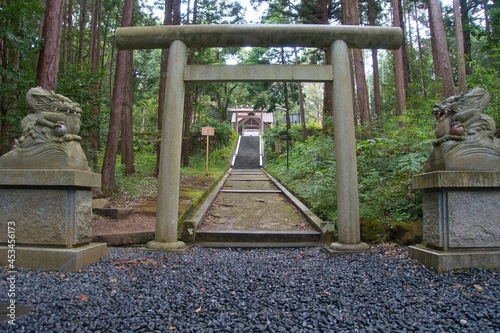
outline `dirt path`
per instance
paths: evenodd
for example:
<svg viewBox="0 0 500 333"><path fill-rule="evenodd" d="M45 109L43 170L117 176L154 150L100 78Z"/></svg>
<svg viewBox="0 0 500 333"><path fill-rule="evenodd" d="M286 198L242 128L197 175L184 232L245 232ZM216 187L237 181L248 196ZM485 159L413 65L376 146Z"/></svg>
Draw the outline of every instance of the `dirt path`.
<svg viewBox="0 0 500 333"><path fill-rule="evenodd" d="M145 197L130 199L124 192L123 194L111 200L112 207L125 208L134 210L127 218L117 220L104 217L94 214L93 218L92 229L93 235L122 234L145 232L154 232L156 221L156 197ZM181 215L189 208L197 198L201 197L216 180L216 178L202 175L196 176L187 176L181 175L179 205L179 215Z"/></svg>

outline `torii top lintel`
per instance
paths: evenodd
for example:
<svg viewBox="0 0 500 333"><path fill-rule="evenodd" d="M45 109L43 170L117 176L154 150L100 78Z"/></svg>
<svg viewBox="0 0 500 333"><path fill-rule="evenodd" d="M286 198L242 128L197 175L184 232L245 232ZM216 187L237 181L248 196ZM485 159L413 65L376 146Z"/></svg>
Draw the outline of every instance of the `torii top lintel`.
<svg viewBox="0 0 500 333"><path fill-rule="evenodd" d="M326 25L282 24L232 25L225 24L221 25L184 25L129 27L124 27L116 29L115 38L116 44L119 49L147 49L168 48L173 41L178 40L184 43L188 47L198 48L221 47L245 47L249 46L258 47L329 47L337 40L343 40L351 48L382 49L398 49L402 42L402 29L394 27L360 26L341 25L337 26Z"/></svg>

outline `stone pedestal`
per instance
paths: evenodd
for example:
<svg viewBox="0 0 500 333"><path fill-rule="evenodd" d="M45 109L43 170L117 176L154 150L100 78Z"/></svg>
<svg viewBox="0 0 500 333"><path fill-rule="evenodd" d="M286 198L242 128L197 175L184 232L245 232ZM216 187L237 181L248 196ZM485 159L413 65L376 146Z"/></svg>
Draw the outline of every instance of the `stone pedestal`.
<svg viewBox="0 0 500 333"><path fill-rule="evenodd" d="M409 247L409 256L426 265L431 266L438 272L456 269L464 269L472 267L500 267L500 172L437 171L415 176L413 180L413 189L423 189L423 245Z"/></svg>
<svg viewBox="0 0 500 333"><path fill-rule="evenodd" d="M100 187L100 174L70 169L0 169L0 205L2 212L0 219L0 265L7 265L9 245L9 239L15 239L15 266L37 269L45 269L67 271L76 271L106 255L107 249L104 243L91 243L92 235L91 225L92 221L92 187Z"/></svg>

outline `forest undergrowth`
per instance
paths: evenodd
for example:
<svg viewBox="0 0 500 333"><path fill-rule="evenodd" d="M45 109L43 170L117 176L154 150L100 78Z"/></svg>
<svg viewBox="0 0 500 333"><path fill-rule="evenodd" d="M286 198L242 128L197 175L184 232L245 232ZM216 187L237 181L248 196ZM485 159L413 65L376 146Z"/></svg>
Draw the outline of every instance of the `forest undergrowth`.
<svg viewBox="0 0 500 333"><path fill-rule="evenodd" d="M361 230L363 239L372 242L388 241L413 242L421 237L422 209L421 192L412 189L412 176L423 172L425 162L431 150L433 137L433 126L431 121L413 121L409 118L403 119L394 118L379 122L375 122L369 127L358 127L357 133L356 147ZM286 128L274 128L266 133L266 169L317 215L325 221L330 221L335 225L337 217L336 171L334 138L324 135L320 128L308 127L309 137L303 142L300 137L300 128L293 126L289 133L289 153L287 158L286 149L287 133ZM403 234L411 230L411 240L401 240L400 229L404 229ZM281 141L284 148L280 154L274 152L276 141ZM402 120L406 121L404 126L400 126Z"/></svg>

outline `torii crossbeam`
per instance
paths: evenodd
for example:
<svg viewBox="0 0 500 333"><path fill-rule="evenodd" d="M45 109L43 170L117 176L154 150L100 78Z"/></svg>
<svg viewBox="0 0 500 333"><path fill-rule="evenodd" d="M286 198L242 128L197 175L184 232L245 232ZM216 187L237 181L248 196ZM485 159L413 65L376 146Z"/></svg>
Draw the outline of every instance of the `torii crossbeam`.
<svg viewBox="0 0 500 333"><path fill-rule="evenodd" d="M115 36L116 44L119 49L142 49L169 48L165 101L161 142L155 239L147 244L147 248L177 251L185 249L185 244L177 239L180 168L185 82L272 81L307 82L333 82L333 100L335 132L336 180L338 215L338 241L328 246L334 251L363 251L369 249L368 245L360 241L358 185L350 66L348 48L389 49L398 49L403 41L401 28L356 26L298 25L202 25L137 27L117 28ZM187 65L187 48L232 47L307 47L330 48L332 65Z"/></svg>

